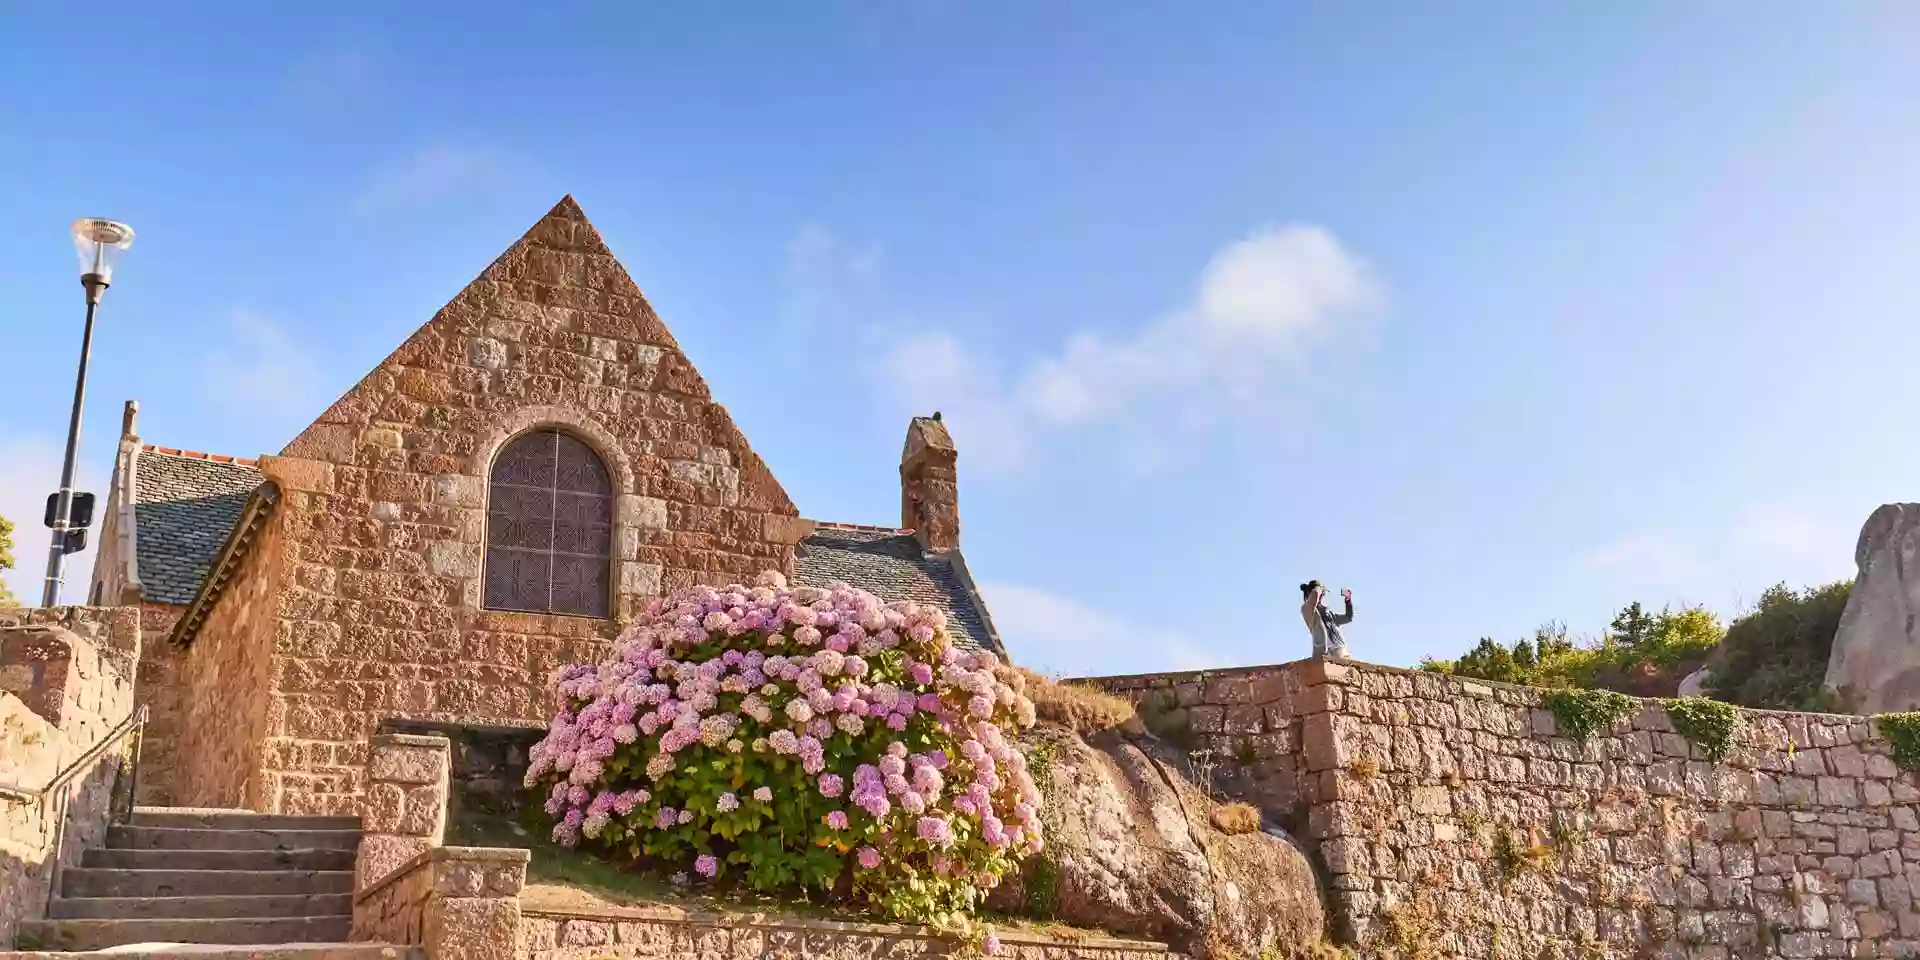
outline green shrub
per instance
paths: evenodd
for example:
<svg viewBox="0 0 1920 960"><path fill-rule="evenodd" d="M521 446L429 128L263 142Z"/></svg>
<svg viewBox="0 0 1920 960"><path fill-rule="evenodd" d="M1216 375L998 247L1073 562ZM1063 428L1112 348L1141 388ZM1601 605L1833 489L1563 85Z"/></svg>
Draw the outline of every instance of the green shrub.
<svg viewBox="0 0 1920 960"><path fill-rule="evenodd" d="M1607 690L1557 690L1543 695L1540 705L1554 714L1558 730L1562 735L1577 739L1585 739L1597 731L1603 731L1616 721L1627 717L1638 707L1639 701L1623 694Z"/></svg>
<svg viewBox="0 0 1920 960"><path fill-rule="evenodd" d="M1875 719L1881 734L1892 746L1894 763L1911 772L1920 772L1920 712L1879 714Z"/></svg>
<svg viewBox="0 0 1920 960"><path fill-rule="evenodd" d="M1661 701L1677 732L1690 741L1702 747L1710 759L1717 761L1723 759L1731 749L1739 731L1745 726L1738 708L1734 705L1704 697L1684 697Z"/></svg>
<svg viewBox="0 0 1920 960"><path fill-rule="evenodd" d="M1794 710L1815 706L1834 708L1838 703L1818 700L1830 655L1832 642L1849 596L1851 580L1795 591L1780 583L1763 592L1754 611L1733 621L1711 663L1706 683L1707 692L1720 699L1754 708Z"/></svg>

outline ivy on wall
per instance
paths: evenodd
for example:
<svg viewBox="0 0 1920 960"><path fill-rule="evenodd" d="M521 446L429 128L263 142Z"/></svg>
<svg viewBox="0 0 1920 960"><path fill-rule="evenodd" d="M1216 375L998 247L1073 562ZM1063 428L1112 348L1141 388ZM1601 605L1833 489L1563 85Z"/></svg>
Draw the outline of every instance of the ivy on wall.
<svg viewBox="0 0 1920 960"><path fill-rule="evenodd" d="M1576 739L1585 739L1597 731L1603 731L1613 723L1630 715L1638 706L1639 701L1632 697L1614 691L1595 689L1568 689L1549 692L1541 698L1541 706L1555 715L1558 733Z"/></svg>
<svg viewBox="0 0 1920 960"><path fill-rule="evenodd" d="M1704 697L1682 697L1661 701L1677 732L1690 741L1700 746L1712 761L1720 761L1727 755L1744 723L1738 708L1731 704Z"/></svg>
<svg viewBox="0 0 1920 960"><path fill-rule="evenodd" d="M1920 772L1920 712L1883 713L1874 717L1880 732L1892 748L1894 762L1902 768L1911 772Z"/></svg>

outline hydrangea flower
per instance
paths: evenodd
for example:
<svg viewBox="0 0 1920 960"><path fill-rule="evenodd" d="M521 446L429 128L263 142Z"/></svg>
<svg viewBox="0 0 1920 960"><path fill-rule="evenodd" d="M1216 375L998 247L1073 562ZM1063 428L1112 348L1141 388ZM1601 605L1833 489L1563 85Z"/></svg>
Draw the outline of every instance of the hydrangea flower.
<svg viewBox="0 0 1920 960"><path fill-rule="evenodd" d="M991 889L1018 858L1041 849L1040 794L1010 734L1034 720L1021 678L989 653L955 648L940 610L911 603L888 604L853 588L792 587L773 573L756 579L754 586L695 587L650 601L601 663L566 665L549 675L553 712L546 737L530 752L526 786L547 788L545 807L556 819L554 839L563 844L601 843L615 820L626 828L614 853L624 853L627 837L658 833L700 877L713 877L741 839L696 810L733 813L747 796L766 806L820 796L849 804L822 814L813 834L780 839L793 852L820 846L859 865L853 891L875 902L908 870L956 895L963 888ZM867 737L881 725L902 735L880 749Z"/></svg>

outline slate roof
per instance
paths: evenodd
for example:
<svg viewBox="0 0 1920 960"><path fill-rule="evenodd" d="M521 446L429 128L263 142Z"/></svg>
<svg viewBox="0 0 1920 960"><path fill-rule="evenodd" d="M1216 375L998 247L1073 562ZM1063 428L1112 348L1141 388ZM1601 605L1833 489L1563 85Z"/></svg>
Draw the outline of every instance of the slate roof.
<svg viewBox="0 0 1920 960"><path fill-rule="evenodd" d="M264 481L254 461L148 446L140 454L135 469L136 566L146 601L190 605L239 518L251 493Z"/></svg>
<svg viewBox="0 0 1920 960"><path fill-rule="evenodd" d="M887 601L911 601L935 605L946 612L957 643L1001 652L982 601L964 573L964 561L925 556L912 532L882 528L822 524L796 547L795 579L798 584L825 587L840 582L863 589Z"/></svg>

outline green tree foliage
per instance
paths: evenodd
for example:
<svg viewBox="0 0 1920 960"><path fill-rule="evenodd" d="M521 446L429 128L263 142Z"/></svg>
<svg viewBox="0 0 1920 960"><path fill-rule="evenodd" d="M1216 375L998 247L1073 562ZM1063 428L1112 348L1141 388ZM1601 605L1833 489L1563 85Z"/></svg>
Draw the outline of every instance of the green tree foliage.
<svg viewBox="0 0 1920 960"><path fill-rule="evenodd" d="M12 537L14 525L4 517L0 517L0 571L12 569L15 563L12 551L13 544ZM0 605L7 605L15 602L5 583L0 580Z"/></svg>
<svg viewBox="0 0 1920 960"><path fill-rule="evenodd" d="M1749 707L1776 709L1831 709L1821 692L1832 643L1851 590L1851 580L1796 591L1778 583L1763 593L1754 611L1733 621L1712 661L1706 685L1709 693L1718 698Z"/></svg>
<svg viewBox="0 0 1920 960"><path fill-rule="evenodd" d="M1551 623L1536 630L1534 636L1508 646L1486 637L1457 660L1423 660L1423 669L1495 681L1556 688L1597 687L1642 694L1678 683L1678 676L1703 662L1725 634L1716 616L1700 607L1650 612L1637 601L1621 610L1601 637L1589 643L1576 643L1563 624Z"/></svg>

